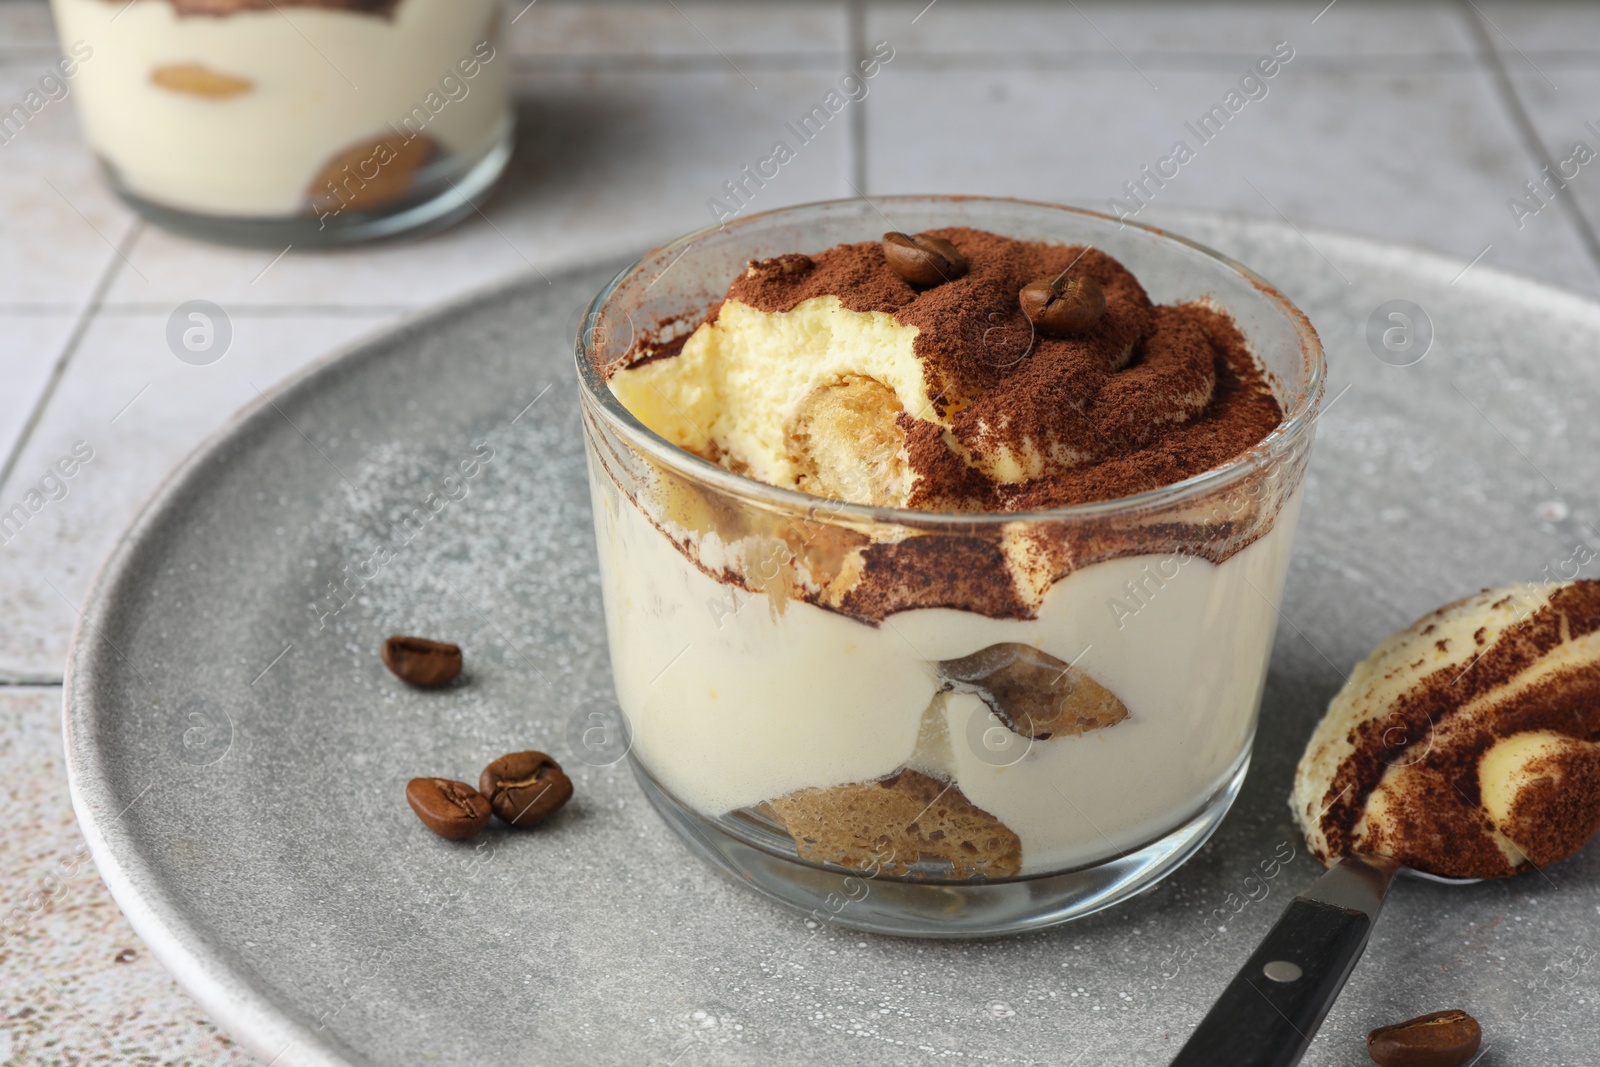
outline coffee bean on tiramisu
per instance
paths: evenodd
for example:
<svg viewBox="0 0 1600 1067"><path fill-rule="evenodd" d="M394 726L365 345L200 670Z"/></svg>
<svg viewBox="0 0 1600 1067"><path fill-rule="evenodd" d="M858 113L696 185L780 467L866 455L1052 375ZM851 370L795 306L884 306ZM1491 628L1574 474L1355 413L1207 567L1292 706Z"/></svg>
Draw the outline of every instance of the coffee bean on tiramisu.
<svg viewBox="0 0 1600 1067"><path fill-rule="evenodd" d="M489 801L477 790L462 782L440 778L414 778L406 786L407 801L419 819L434 833L451 840L461 840L475 835L487 825L491 812Z"/></svg>
<svg viewBox="0 0 1600 1067"><path fill-rule="evenodd" d="M1465 1011L1456 1009L1431 1013L1407 1021L1378 1028L1369 1033L1367 1041L1369 1057L1381 1067L1461 1067L1477 1055L1481 1042L1481 1030L1477 1021Z"/></svg>
<svg viewBox="0 0 1600 1067"><path fill-rule="evenodd" d="M1023 287L1019 293L1019 302L1023 312L1041 334L1054 337L1065 337L1085 333L1098 323L1105 309L1105 298L1101 287L1091 278L1061 276L1053 279L1039 279Z"/></svg>
<svg viewBox="0 0 1600 1067"><path fill-rule="evenodd" d="M895 231L884 233L882 240L883 253L890 268L903 279L914 285L929 287L957 278L966 273L968 265L965 259L952 243L944 238L925 233L910 235Z"/></svg>
<svg viewBox="0 0 1600 1067"><path fill-rule="evenodd" d="M402 680L419 687L434 687L446 684L455 678L461 670L463 661L461 649L457 645L413 636L393 635L384 640L381 653L383 661L390 671Z"/></svg>
<svg viewBox="0 0 1600 1067"><path fill-rule="evenodd" d="M539 751L524 751L505 755L489 764L480 775L479 791L488 797L494 814L509 825L521 829L535 826L549 818L569 800L573 793L573 784L553 758Z"/></svg>

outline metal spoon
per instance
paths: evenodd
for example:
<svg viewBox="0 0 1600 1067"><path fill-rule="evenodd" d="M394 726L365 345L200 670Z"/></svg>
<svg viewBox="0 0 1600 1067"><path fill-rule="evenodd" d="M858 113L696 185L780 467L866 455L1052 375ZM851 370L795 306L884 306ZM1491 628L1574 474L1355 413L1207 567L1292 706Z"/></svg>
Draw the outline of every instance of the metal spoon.
<svg viewBox="0 0 1600 1067"><path fill-rule="evenodd" d="M1411 870L1386 857L1354 853L1341 859L1304 893L1294 899L1173 1060L1171 1067L1292 1067L1299 1062L1363 952L1395 874L1400 871L1418 878L1452 885L1471 884L1476 879L1452 879Z"/></svg>

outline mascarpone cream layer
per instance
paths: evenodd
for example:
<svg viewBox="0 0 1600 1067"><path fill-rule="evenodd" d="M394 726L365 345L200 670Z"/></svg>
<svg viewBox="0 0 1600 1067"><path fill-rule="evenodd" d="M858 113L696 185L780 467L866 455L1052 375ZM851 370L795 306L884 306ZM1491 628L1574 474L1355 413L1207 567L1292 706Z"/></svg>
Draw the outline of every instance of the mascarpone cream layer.
<svg viewBox="0 0 1600 1067"><path fill-rule="evenodd" d="M997 619L945 608L899 612L876 627L796 599L782 604L714 580L686 559L591 459L591 474L606 615L618 697L631 722L636 755L674 795L711 817L807 787L824 788L886 776L907 765L954 780L968 799L1002 821L1022 839L1024 875L1090 863L1157 838L1195 814L1236 768L1252 739L1300 496L1289 497L1270 531L1220 565L1196 558L1143 555L1107 561L1073 572L1049 589L1034 620ZM1104 729L1028 743L1020 758L990 746L1002 722L974 695L944 692L937 665L1003 642L1024 642L1085 671L1127 705L1129 718ZM674 528L713 570L740 548Z"/></svg>

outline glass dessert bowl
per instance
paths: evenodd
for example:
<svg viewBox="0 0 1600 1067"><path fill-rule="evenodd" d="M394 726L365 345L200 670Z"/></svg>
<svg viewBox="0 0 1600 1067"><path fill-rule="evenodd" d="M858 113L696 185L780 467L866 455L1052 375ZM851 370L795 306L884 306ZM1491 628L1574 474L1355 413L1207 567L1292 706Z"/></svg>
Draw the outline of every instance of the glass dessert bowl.
<svg viewBox="0 0 1600 1067"><path fill-rule="evenodd" d="M759 889L828 922L911 936L982 936L1043 926L1104 908L1151 885L1191 856L1226 814L1247 769L1325 366L1315 331L1280 293L1239 265L1185 240L1085 211L1007 200L905 197L815 204L752 217L654 249L595 297L578 337L577 362L613 675L631 729L633 769L652 803L697 853ZM1043 277L1044 304L1018 288ZM885 230L918 235L886 250Z"/></svg>
<svg viewBox="0 0 1600 1067"><path fill-rule="evenodd" d="M505 15L496 0L51 0L64 52L76 58L72 77L85 136L118 194L142 215L168 228L208 240L263 246L325 247L440 228L474 210L470 199L488 190L504 168L511 152L510 58L502 44Z"/></svg>

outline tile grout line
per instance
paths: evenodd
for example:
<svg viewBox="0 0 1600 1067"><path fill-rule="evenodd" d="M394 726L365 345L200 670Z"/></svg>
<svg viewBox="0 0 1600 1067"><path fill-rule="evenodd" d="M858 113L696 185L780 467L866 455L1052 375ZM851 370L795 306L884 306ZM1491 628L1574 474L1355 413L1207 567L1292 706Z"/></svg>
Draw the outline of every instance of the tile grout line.
<svg viewBox="0 0 1600 1067"><path fill-rule="evenodd" d="M851 110L849 130L850 138L850 157L849 168L852 187L864 192L866 188L866 130L869 93L861 98ZM866 57L865 23L866 19L865 0L848 0L847 54L851 74L859 75Z"/></svg>
<svg viewBox="0 0 1600 1067"><path fill-rule="evenodd" d="M1124 53L1085 51L1058 52L955 50L946 51L926 50L904 53L909 65L926 70L967 69L1022 70L1098 73L1114 69L1137 77L1128 67L1128 59L1137 60L1139 67L1176 72L1199 72L1234 69L1251 63L1259 53L1223 51L1131 50ZM1469 71L1477 68L1480 57L1466 52L1435 51L1419 53L1343 53L1297 56L1296 64L1317 73L1385 73Z"/></svg>
<svg viewBox="0 0 1600 1067"><path fill-rule="evenodd" d="M70 331L45 385L18 434L13 448L0 467L0 491L6 486L59 386L72 359L76 354L89 326L98 313L127 256L144 230L145 224L142 219L135 218L120 242L115 247L108 263L93 287L80 315Z"/></svg>
<svg viewBox="0 0 1600 1067"><path fill-rule="evenodd" d="M0 302L0 315L19 317L72 317L81 311L81 304L76 303L25 302L7 303Z"/></svg>
<svg viewBox="0 0 1600 1067"><path fill-rule="evenodd" d="M1496 91L1536 164L1546 169L1547 173L1556 169L1556 164L1525 107L1511 80L1502 58L1481 18L1468 0L1461 0L1458 9L1479 47L1479 57L1487 68ZM1564 215L1590 258L1594 268L1600 272L1600 240L1576 199L1565 188L1556 198Z"/></svg>
<svg viewBox="0 0 1600 1067"><path fill-rule="evenodd" d="M895 62L919 70L1024 70L1091 73L1110 68L1126 69L1126 61L1115 53L1079 52L1019 52L997 53L958 50L902 52ZM584 73L613 70L665 74L703 71L726 66L720 57L614 55L596 53L518 57L513 75L524 78L549 73ZM1296 60L1310 71L1326 73L1468 72L1480 68L1480 58L1471 53L1442 51L1425 53L1344 54ZM1179 72L1232 70L1255 59L1255 52L1192 52L1158 50L1127 53L1143 67ZM789 70L824 70L837 61L835 55L729 54L743 66L755 69ZM1600 66L1600 51L1580 54L1593 57Z"/></svg>
<svg viewBox="0 0 1600 1067"><path fill-rule="evenodd" d="M228 311L231 319L267 319L291 317L317 318L398 316L412 314L425 309L425 305L413 304L368 304L348 302L319 304L292 302L284 303L232 304ZM97 311L101 318L147 316L151 315L168 316L172 310L172 304L149 302L103 302ZM6 309L0 305L0 314L6 313Z"/></svg>
<svg viewBox="0 0 1600 1067"><path fill-rule="evenodd" d="M700 54L654 54L631 52L573 52L517 55L513 57L512 68L515 76L544 73L587 73L595 71L613 71L659 73L663 74L717 70L727 71L729 59L742 66L778 71L824 71L835 69L839 56L839 48L835 46L826 51L793 53L773 52L730 52L726 57L712 53Z"/></svg>

